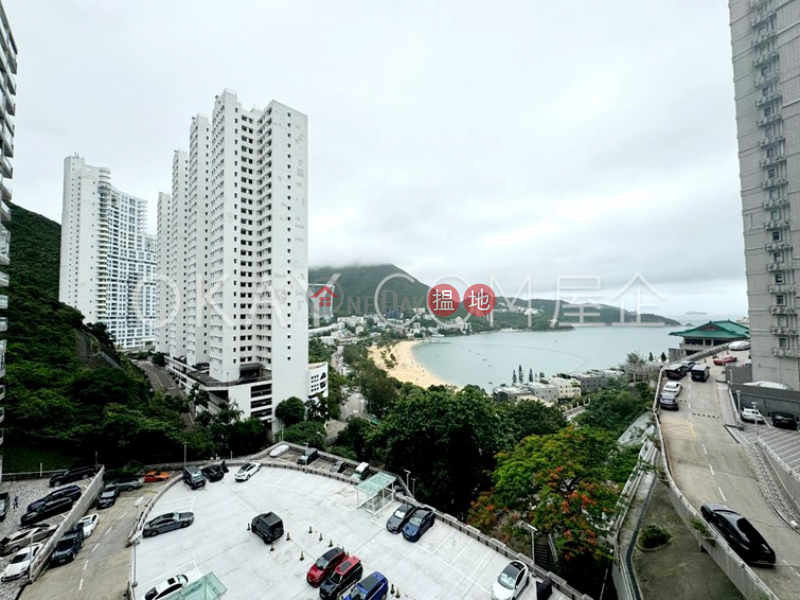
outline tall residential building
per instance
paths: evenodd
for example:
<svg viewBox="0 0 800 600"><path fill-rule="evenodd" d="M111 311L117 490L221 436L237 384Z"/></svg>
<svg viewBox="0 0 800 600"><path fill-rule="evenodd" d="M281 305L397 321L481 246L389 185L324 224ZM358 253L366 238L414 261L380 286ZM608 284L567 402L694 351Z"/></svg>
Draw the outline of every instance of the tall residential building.
<svg viewBox="0 0 800 600"><path fill-rule="evenodd" d="M11 199L11 187L9 183L13 173L10 161L14 154L14 128L13 118L16 112L15 103L16 86L15 75L17 71L17 49L2 2L0 2L0 73L0 134L1 143L0 154L0 310L5 310L8 305L8 298L3 289L9 285L9 277L2 268L10 263L10 233L1 223L11 218L10 208L5 202ZM6 339L0 339L0 446L4 439L2 424L6 413L2 401L5 397L5 383L2 381L5 375ZM7 318L0 315L0 333L7 331ZM0 457L0 481L2 478L2 461Z"/></svg>
<svg viewBox="0 0 800 600"><path fill-rule="evenodd" d="M217 95L211 119L198 114L191 122L188 155L177 150L173 157L173 194L161 196L168 205L160 208L159 245L166 283L176 295L165 294L160 313L175 316L166 324L162 350L169 354L168 366L186 391L197 385L209 393L212 409L224 402L235 403L245 416L255 416L272 423L274 405L294 395L303 399L327 394L327 365L308 365L307 250L308 245L307 164L307 116L273 100L266 108L245 109L229 89Z"/></svg>
<svg viewBox="0 0 800 600"><path fill-rule="evenodd" d="M149 348L155 344L155 323L157 316L158 275L156 239L145 232L147 202L123 192L112 186L109 168L88 166L83 158L76 155L65 158L63 198L59 300L81 311L87 322L104 322L119 349Z"/></svg>
<svg viewBox="0 0 800 600"><path fill-rule="evenodd" d="M798 297L800 246L800 137L800 91L796 83L800 60L800 43L795 26L800 18L800 2L781 0L729 0L731 26L747 283L753 376L755 380L767 380L785 384L800 391L800 324L798 320Z"/></svg>

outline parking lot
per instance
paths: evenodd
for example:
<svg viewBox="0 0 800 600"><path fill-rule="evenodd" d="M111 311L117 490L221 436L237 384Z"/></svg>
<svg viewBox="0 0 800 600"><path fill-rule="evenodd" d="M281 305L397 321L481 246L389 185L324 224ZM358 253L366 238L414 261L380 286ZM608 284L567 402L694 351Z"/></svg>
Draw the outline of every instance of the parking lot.
<svg viewBox="0 0 800 600"><path fill-rule="evenodd" d="M399 597L426 600L462 598L484 600L490 596L492 585L509 560L480 542L438 520L416 545L385 530L385 522L399 502L392 502L375 515L358 508L355 486L334 479L296 471L265 466L247 482L235 482L234 469L222 480L193 491L180 482L172 486L157 502L149 517L173 511L192 511L196 519L192 526L141 540L136 547L136 599L140 600L149 589L177 574L185 574L191 580L211 572L228 588L226 598L230 600L249 600L266 596L284 599L310 599L318 597L318 591L306 583L305 574L316 558L325 552L332 543L362 558L365 576L375 570L382 572L400 593ZM288 535L275 542L273 550L248 530L248 524L258 514L271 511L281 516ZM535 597L529 586L520 598ZM321 460L314 463L321 471L329 467ZM565 598L560 593L554 592L552 598Z"/></svg>

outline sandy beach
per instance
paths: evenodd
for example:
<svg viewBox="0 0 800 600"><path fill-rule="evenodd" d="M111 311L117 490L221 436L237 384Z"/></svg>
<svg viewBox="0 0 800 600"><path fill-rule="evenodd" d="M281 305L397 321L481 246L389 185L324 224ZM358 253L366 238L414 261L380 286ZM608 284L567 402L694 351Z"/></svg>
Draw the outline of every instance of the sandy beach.
<svg viewBox="0 0 800 600"><path fill-rule="evenodd" d="M373 345L370 349L370 356L377 366L387 371L389 375L401 381L412 383L421 387L426 388L432 385L450 385L425 369L413 356L412 349L419 341L400 341L391 346L379 348ZM395 366L391 368L387 367L384 356L388 359L393 353L395 360Z"/></svg>

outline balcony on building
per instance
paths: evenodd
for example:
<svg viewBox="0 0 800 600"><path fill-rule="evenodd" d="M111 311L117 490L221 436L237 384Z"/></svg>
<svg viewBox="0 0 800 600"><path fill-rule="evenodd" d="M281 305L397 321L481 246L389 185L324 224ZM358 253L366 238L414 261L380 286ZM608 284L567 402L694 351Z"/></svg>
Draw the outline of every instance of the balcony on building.
<svg viewBox="0 0 800 600"><path fill-rule="evenodd" d="M750 21L751 28L757 29L761 25L771 18L776 14L776 10L773 8L769 8L763 12L752 17Z"/></svg>
<svg viewBox="0 0 800 600"><path fill-rule="evenodd" d="M775 198L767 200L761 203L764 209L771 209L784 207L789 205L789 200L785 196L780 198Z"/></svg>
<svg viewBox="0 0 800 600"><path fill-rule="evenodd" d="M0 200L0 220L7 221L11 219L11 211L9 206L4 202Z"/></svg>
<svg viewBox="0 0 800 600"><path fill-rule="evenodd" d="M774 165L786 161L786 157L782 153L777 155L773 156L762 159L759 163L761 167L766 167Z"/></svg>
<svg viewBox="0 0 800 600"><path fill-rule="evenodd" d="M5 358L7 341L4 339L0 341L0 378L3 378L5 375L6 367Z"/></svg>
<svg viewBox="0 0 800 600"><path fill-rule="evenodd" d="M756 123L760 127L765 127L778 121L782 121L782 114L776 112L768 116L758 119Z"/></svg>
<svg viewBox="0 0 800 600"><path fill-rule="evenodd" d="M756 80L756 87L761 88L766 85L779 80L780 78L780 69L771 69L769 72L762 76L759 76Z"/></svg>
<svg viewBox="0 0 800 600"><path fill-rule="evenodd" d="M785 229L790 227L790 219L776 219L774 220L770 220L765 222L764 229Z"/></svg>
<svg viewBox="0 0 800 600"><path fill-rule="evenodd" d="M782 141L786 138L780 133L779 135L775 135L764 139L759 141L759 145L762 147L768 146Z"/></svg>
<svg viewBox="0 0 800 600"><path fill-rule="evenodd" d="M4 177L12 178L13 174L13 168L10 162L7 157L3 156L0 159L0 174Z"/></svg>
<svg viewBox="0 0 800 600"><path fill-rule="evenodd" d="M776 50L770 50L768 51L759 53L753 61L753 67L758 68L765 65L779 56L779 52Z"/></svg>
<svg viewBox="0 0 800 600"><path fill-rule="evenodd" d="M5 287L9 286L10 278L8 274L4 272L0 272L0 287Z"/></svg>
<svg viewBox="0 0 800 600"><path fill-rule="evenodd" d="M757 37L752 40L752 46L757 48L762 46L768 43L776 37L777 37L777 32L775 29L771 29L758 34Z"/></svg>
<svg viewBox="0 0 800 600"><path fill-rule="evenodd" d="M787 336L791 336L796 337L800 335L800 331L796 328L783 326L774 326L770 328L770 333L774 335Z"/></svg>
<svg viewBox="0 0 800 600"><path fill-rule="evenodd" d="M6 332L8 328L8 321L6 317L0 317L0 332Z"/></svg>
<svg viewBox="0 0 800 600"><path fill-rule="evenodd" d="M14 156L13 134L12 134L10 129L4 124L0 128L2 143L2 150L5 156L12 157Z"/></svg>
<svg viewBox="0 0 800 600"><path fill-rule="evenodd" d="M772 242L765 244L765 250L767 251L790 250L793 248L793 243L786 241L780 241L778 242Z"/></svg>
<svg viewBox="0 0 800 600"><path fill-rule="evenodd" d="M795 293L796 287L792 284L773 284L767 286L768 293L775 294L782 294Z"/></svg>
<svg viewBox="0 0 800 600"><path fill-rule="evenodd" d="M782 91L773 91L768 94L761 96L756 99L756 106L759 107L772 103L781 98L782 98Z"/></svg>
<svg viewBox="0 0 800 600"><path fill-rule="evenodd" d="M5 386L4 384L0 384L0 401L4 400L5 396Z"/></svg>
<svg viewBox="0 0 800 600"><path fill-rule="evenodd" d="M771 262L766 264L767 271L782 271L791 269L790 263L782 262Z"/></svg>
<svg viewBox="0 0 800 600"><path fill-rule="evenodd" d="M766 190L779 187L784 186L788 184L788 179L785 177L772 177L762 181L762 188Z"/></svg>
<svg viewBox="0 0 800 600"><path fill-rule="evenodd" d="M12 192L11 187L7 178L0 176L0 200L4 201L11 200L12 196ZM10 213L8 217L10 220Z"/></svg>
<svg viewBox="0 0 800 600"><path fill-rule="evenodd" d="M796 349L788 348L773 347L772 352L773 356L795 358L800 358L800 350Z"/></svg>
<svg viewBox="0 0 800 600"><path fill-rule="evenodd" d="M10 261L10 232L4 227L0 224L0 265L8 265Z"/></svg>
<svg viewBox="0 0 800 600"><path fill-rule="evenodd" d="M770 308L770 313L776 315L793 315L797 314L797 310L791 307L783 305L772 305Z"/></svg>
<svg viewBox="0 0 800 600"><path fill-rule="evenodd" d="M6 310L8 307L8 296L6 295L0 295L0 310Z"/></svg>

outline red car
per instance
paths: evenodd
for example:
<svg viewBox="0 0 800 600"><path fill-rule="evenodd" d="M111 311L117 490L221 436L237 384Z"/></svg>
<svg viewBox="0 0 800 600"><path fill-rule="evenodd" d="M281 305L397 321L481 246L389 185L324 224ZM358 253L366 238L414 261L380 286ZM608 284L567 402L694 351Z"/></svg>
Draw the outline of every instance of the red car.
<svg viewBox="0 0 800 600"><path fill-rule="evenodd" d="M148 471L144 476L144 480L146 483L159 482L166 481L170 477L169 473L161 471L154 471Z"/></svg>
<svg viewBox="0 0 800 600"><path fill-rule="evenodd" d="M334 547L321 556L309 570L306 578L308 583L314 587L318 587L326 577L332 573L336 568L347 556L342 548Z"/></svg>
<svg viewBox="0 0 800 600"><path fill-rule="evenodd" d="M729 355L727 356L717 357L712 360L715 365L723 365L736 362L738 357Z"/></svg>

